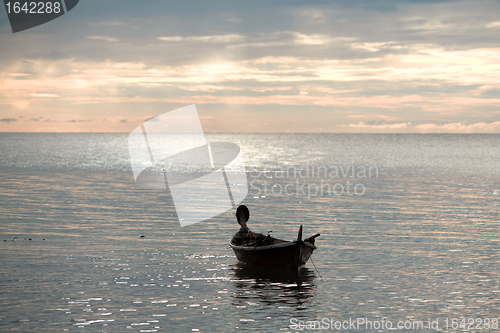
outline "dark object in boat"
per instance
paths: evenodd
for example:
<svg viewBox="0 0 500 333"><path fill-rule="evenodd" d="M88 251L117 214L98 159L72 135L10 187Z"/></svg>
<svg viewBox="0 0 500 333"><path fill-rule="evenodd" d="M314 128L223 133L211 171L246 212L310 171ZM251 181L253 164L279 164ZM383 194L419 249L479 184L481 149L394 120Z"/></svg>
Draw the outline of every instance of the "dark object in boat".
<svg viewBox="0 0 500 333"><path fill-rule="evenodd" d="M287 241L271 237L270 235L256 234L251 232L243 234L236 234L231 241L230 245L239 261L253 265L279 267L296 270L307 262L311 256L313 252L317 247L314 245L316 237L320 236L319 233L302 240L302 224L299 229L297 240L293 241Z"/></svg>

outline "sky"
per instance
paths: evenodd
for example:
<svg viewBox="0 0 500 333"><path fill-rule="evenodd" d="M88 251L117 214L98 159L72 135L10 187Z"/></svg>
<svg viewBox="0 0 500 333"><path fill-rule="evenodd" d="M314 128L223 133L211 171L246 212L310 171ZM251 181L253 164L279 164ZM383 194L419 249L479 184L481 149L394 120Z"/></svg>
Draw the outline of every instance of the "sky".
<svg viewBox="0 0 500 333"><path fill-rule="evenodd" d="M205 133L243 132L262 133L274 132L307 133L500 133L500 1L432 1L428 0L306 1L261 0L247 1L81 0L74 9L55 20L28 30L12 33L5 7L0 8L0 132L130 132L147 119L195 103Z"/></svg>

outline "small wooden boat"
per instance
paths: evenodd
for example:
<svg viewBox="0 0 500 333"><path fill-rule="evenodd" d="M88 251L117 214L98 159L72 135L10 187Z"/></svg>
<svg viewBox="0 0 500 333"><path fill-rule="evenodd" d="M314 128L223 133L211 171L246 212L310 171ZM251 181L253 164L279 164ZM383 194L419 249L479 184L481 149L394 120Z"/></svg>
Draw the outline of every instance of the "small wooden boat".
<svg viewBox="0 0 500 333"><path fill-rule="evenodd" d="M262 237L255 237L255 242L248 242L244 243L239 240L236 234L229 244L233 250L238 260L244 263L261 266L283 267L284 268L296 270L307 262L316 248L315 243L315 238L321 235L319 233L302 240L302 224L299 229L297 240L293 241L287 241L260 234L255 234Z"/></svg>

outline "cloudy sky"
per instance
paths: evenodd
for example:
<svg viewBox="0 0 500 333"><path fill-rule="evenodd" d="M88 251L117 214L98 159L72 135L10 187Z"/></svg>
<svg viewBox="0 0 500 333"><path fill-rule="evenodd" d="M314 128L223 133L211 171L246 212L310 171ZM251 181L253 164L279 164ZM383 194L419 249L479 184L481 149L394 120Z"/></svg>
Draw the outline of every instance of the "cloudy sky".
<svg viewBox="0 0 500 333"><path fill-rule="evenodd" d="M417 132L500 133L500 1L428 1L424 0L400 1L367 0L363 1L255 1L82 0L72 11L53 21L31 29L13 34L4 7L0 9L0 132L129 132L146 119L183 106L196 104L205 132L362 132L413 133Z"/></svg>

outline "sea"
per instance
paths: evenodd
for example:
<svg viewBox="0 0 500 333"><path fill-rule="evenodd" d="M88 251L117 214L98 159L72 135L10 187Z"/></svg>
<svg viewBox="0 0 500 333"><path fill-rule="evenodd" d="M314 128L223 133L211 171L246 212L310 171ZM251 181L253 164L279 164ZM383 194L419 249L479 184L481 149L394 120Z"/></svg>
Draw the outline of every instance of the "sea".
<svg viewBox="0 0 500 333"><path fill-rule="evenodd" d="M250 267L239 263L228 243L238 229L234 208L206 220L181 227L170 191L142 188L134 182L128 147L128 134L52 133L0 133L0 332L352 332L498 332L500 309L500 220L500 134L206 134L207 142L232 142L240 147L247 178L248 193L242 202L250 209L250 230L294 241L302 224L304 237L319 233L311 260L297 272Z"/></svg>

